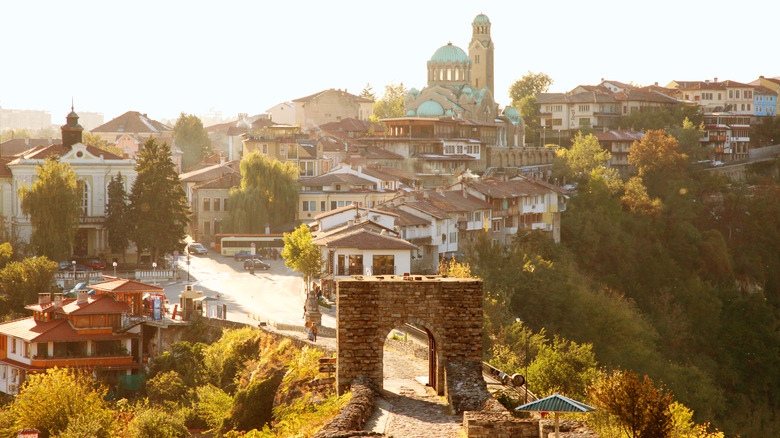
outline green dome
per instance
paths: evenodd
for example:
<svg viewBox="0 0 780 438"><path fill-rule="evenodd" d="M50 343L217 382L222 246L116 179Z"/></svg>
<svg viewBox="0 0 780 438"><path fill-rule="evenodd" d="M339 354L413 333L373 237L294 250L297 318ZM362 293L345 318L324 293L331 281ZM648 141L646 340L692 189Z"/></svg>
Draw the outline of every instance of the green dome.
<svg viewBox="0 0 780 438"><path fill-rule="evenodd" d="M416 114L414 110L413 109L409 109L411 110L406 111L406 116L415 116Z"/></svg>
<svg viewBox="0 0 780 438"><path fill-rule="evenodd" d="M483 14L478 14L473 21L474 24L489 24L490 22L487 16Z"/></svg>
<svg viewBox="0 0 780 438"><path fill-rule="evenodd" d="M471 62L467 54L460 48L449 43L447 45L443 46L436 51L429 61L431 63L445 63L449 62L456 63L469 63Z"/></svg>
<svg viewBox="0 0 780 438"><path fill-rule="evenodd" d="M444 115L444 110L442 106L437 102L430 100L421 104L417 109L417 116L440 116Z"/></svg>
<svg viewBox="0 0 780 438"><path fill-rule="evenodd" d="M506 107L503 112L503 115L510 119L510 121L511 121L515 124L519 123L522 118L519 112L516 108L512 107Z"/></svg>

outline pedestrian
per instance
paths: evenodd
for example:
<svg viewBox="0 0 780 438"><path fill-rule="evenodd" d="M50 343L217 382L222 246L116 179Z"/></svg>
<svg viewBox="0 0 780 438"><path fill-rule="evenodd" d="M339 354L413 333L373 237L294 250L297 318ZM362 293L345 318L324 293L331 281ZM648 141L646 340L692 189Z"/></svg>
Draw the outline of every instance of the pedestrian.
<svg viewBox="0 0 780 438"><path fill-rule="evenodd" d="M310 332L312 337L313 342L316 342L317 339L317 335L318 331L316 323L312 323L311 326Z"/></svg>
<svg viewBox="0 0 780 438"><path fill-rule="evenodd" d="M303 314L302 318L304 318L305 320L307 309L305 303L303 309Z"/></svg>

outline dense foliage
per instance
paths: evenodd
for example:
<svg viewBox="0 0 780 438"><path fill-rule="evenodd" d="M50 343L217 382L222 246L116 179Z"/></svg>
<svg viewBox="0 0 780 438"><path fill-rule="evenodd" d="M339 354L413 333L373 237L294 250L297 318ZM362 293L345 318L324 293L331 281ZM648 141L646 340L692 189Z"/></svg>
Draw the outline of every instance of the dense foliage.
<svg viewBox="0 0 780 438"><path fill-rule="evenodd" d="M756 170L749 184L727 183L710 173L693 170L677 138L657 130L635 145L630 160L640 172L626 183L609 177L599 170L569 175L580 183L562 218L562 245L554 245L547 236L520 233L508 249L493 245L487 236L475 245L470 262L475 274L484 279L488 356L509 364L505 351L514 352L518 364L532 363L539 356L533 346L528 359L522 359L523 348L509 336L519 317L531 331L590 345L600 367L631 370L663 384L681 402L694 410L697 422L711 422L728 434L751 437L780 435L776 420L780 388L780 188L772 166ZM529 370L530 389L544 391Z"/></svg>
<svg viewBox="0 0 780 438"><path fill-rule="evenodd" d="M265 233L266 224L274 231L280 225L294 221L297 209L298 195L297 177L298 171L294 163L279 161L257 152L253 152L242 159L240 165L242 178L240 186L231 189L229 201L231 215L225 222L226 231L238 233Z"/></svg>
<svg viewBox="0 0 780 438"><path fill-rule="evenodd" d="M108 243L113 253L120 253L124 255L129 244L131 225L126 216L129 210L127 203L127 194L125 188L124 180L120 172L113 178L110 181L107 188L108 201L106 207L106 213L105 226L108 236Z"/></svg>
<svg viewBox="0 0 780 438"><path fill-rule="evenodd" d="M183 151L183 166L186 171L190 170L196 165L202 162L205 155L209 153L212 147L210 138L199 117L189 114L181 113L174 126L173 131L173 137L175 145Z"/></svg>
<svg viewBox="0 0 780 438"><path fill-rule="evenodd" d="M185 229L190 212L185 193L171 157L170 146L165 142L159 143L153 138L146 140L138 155L136 169L138 174L133 184L130 195L129 219L134 226L130 237L136 244L139 253L145 250L149 250L154 261L160 256L180 248L185 235Z"/></svg>
<svg viewBox="0 0 780 438"><path fill-rule="evenodd" d="M73 371L53 369L41 374L31 374L18 397L0 410L0 436L15 436L15 432L23 427L35 427L52 436L69 437L97 437L160 438L191 436L187 429L209 429L217 436L240 437L271 437L310 436L335 416L349 398L348 394L338 397L332 391L312 389L307 384L318 376L318 361L323 353L313 349L295 349L288 340L280 342L261 331L247 328L238 330L226 330L218 340L210 345L187 342L175 343L170 351L156 357L152 360L145 392L130 400L107 401L108 388L94 381L91 375Z"/></svg>
<svg viewBox="0 0 780 438"><path fill-rule="evenodd" d="M35 250L35 254L44 255L53 260L66 260L71 254L78 221L81 211L79 207L80 198L75 173L69 165L58 161L56 157L46 158L43 164L36 166L37 178L30 189L23 185L19 190L22 212L30 217L33 229L30 242Z"/></svg>
<svg viewBox="0 0 780 438"><path fill-rule="evenodd" d="M323 264L320 247L313 244L311 232L306 224L303 224L291 233L284 233L284 248L282 253L286 266L292 268L302 274L304 278L304 283L308 292L312 277L319 276Z"/></svg>
<svg viewBox="0 0 780 438"><path fill-rule="evenodd" d="M398 84L392 83L385 87L385 91L381 99L375 101L373 111L372 121L378 122L380 119L401 117L405 116L404 103L408 90L404 87L403 83ZM369 89L368 92L373 94Z"/></svg>

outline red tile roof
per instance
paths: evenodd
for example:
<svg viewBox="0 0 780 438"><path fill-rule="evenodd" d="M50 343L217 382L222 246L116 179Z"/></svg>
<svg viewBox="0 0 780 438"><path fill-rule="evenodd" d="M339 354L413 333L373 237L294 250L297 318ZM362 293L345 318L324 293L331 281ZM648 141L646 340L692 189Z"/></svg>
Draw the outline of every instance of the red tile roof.
<svg viewBox="0 0 780 438"><path fill-rule="evenodd" d="M121 115L98 127L91 130L94 133L112 133L116 132L137 133L157 134L162 133L171 132L172 128L160 122L148 118L146 114L142 114L136 111L129 111Z"/></svg>
<svg viewBox="0 0 780 438"><path fill-rule="evenodd" d="M89 287L97 291L110 292L159 292L163 290L162 287L151 285L136 281L127 279L110 279L110 280L98 283L89 284Z"/></svg>
<svg viewBox="0 0 780 438"><path fill-rule="evenodd" d="M112 296L102 294L100 295L89 296L86 303L78 304L76 299L70 299L63 303L62 309L56 311L58 312L69 314L77 314L81 315L88 314L101 314L122 313L131 311L130 307L126 302L120 301L116 301Z"/></svg>
<svg viewBox="0 0 780 438"><path fill-rule="evenodd" d="M0 324L0 333L7 336L19 338L29 342L45 342L91 340L118 339L130 338L139 336L132 334L115 334L110 332L100 333L85 333L74 328L67 319L59 319L43 322L37 321L32 317L25 318Z"/></svg>
<svg viewBox="0 0 780 438"><path fill-rule="evenodd" d="M313 243L331 248L354 248L364 250L369 250L373 249L382 250L407 250L416 249L416 246L400 238L374 232L359 226L355 226L342 232L313 239Z"/></svg>

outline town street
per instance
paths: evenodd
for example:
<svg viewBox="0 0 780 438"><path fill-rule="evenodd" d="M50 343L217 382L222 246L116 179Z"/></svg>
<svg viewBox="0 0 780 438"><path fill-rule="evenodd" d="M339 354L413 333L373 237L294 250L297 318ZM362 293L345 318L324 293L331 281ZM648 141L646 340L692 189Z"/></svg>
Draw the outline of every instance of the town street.
<svg viewBox="0 0 780 438"><path fill-rule="evenodd" d="M159 284L165 288L165 294L171 305L179 303L179 294L187 284L192 284L194 289L203 291L207 296L219 298L218 304L227 304L228 319L233 321L257 324L257 320L287 323L299 325L303 324L303 310L305 294L303 290L303 283L301 275L286 266L282 260L266 260L272 267L267 271L257 270L254 275L244 270L242 261L235 261L230 257L225 257L213 252L206 256L190 256L189 276L190 282L187 282L187 272L186 257L180 257L178 263L180 280L174 282L166 281ZM335 317L324 313L322 324L329 327L335 327ZM255 316L258 320L252 319L249 315Z"/></svg>

